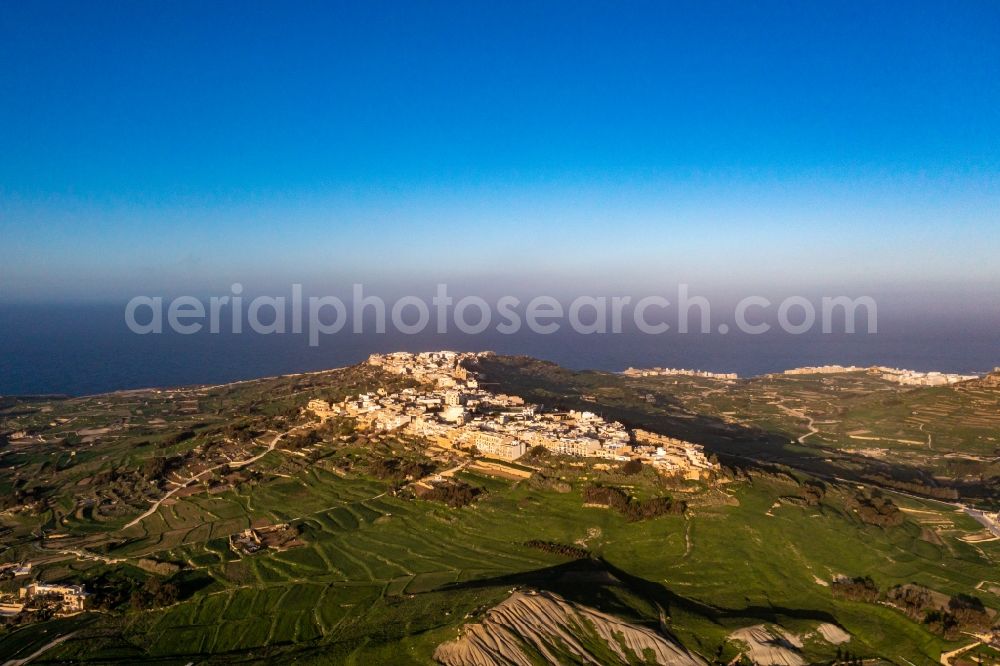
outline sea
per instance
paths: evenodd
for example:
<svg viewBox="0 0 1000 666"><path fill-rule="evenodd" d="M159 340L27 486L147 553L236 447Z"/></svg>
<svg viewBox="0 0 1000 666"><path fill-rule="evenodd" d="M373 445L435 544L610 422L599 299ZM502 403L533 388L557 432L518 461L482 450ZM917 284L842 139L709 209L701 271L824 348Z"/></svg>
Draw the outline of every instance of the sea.
<svg viewBox="0 0 1000 666"><path fill-rule="evenodd" d="M547 336L525 330L508 336L492 330L474 336L456 331L440 334L430 331L411 336L398 332L356 334L347 330L321 338L319 346L310 346L307 334L234 334L223 325L220 333L138 335L127 329L123 306L106 304L68 305L0 304L0 395L84 395L138 388L209 384L341 367L363 361L371 352L447 350L466 351L490 350L503 354L528 355L579 370L620 371L628 367L672 367L738 373L742 378L796 367L827 364L880 365L926 371L984 373L1000 365L1000 329L991 318L880 319L878 333L794 335L774 330L763 335L671 332L655 335L631 331L615 334L579 334L566 327Z"/></svg>

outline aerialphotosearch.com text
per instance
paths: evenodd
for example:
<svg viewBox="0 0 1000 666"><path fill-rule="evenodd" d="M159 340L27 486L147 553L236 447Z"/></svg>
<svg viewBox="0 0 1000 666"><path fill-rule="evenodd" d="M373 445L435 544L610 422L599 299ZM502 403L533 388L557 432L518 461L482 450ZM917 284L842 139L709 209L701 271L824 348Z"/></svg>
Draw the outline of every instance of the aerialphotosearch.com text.
<svg viewBox="0 0 1000 666"><path fill-rule="evenodd" d="M742 297L720 320L707 297L691 294L689 284L679 283L672 299L660 294L637 296L581 295L571 299L542 295L526 298L503 296L490 300L477 296L453 297L446 284L438 284L433 297L404 296L390 300L367 292L362 284L354 284L348 300L332 295L304 297L301 284L292 284L289 295L244 297L242 284L234 282L228 294L201 299L193 296L135 296L125 307L125 323L134 334L159 334L167 330L186 335L202 333L308 334L309 346L318 346L322 338L344 332L386 334L390 329L409 336L430 330L443 334L455 330L472 336L492 329L501 334L515 334L526 330L539 335L549 335L566 328L583 335L616 334L628 330L651 335L675 333L728 334L734 329L747 335L759 335L777 328L793 336L817 330L823 333L877 333L877 305L870 296L826 296L815 298L793 295L776 301L760 295Z"/></svg>

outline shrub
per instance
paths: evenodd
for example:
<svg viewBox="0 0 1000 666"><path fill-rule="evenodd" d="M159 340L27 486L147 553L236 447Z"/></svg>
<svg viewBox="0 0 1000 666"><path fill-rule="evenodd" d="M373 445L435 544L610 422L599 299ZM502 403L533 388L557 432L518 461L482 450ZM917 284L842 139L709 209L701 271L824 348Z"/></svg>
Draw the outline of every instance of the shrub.
<svg viewBox="0 0 1000 666"><path fill-rule="evenodd" d="M454 481L448 483L438 484L434 485L430 490L421 495L422 498L432 500L441 501L453 508L459 508L472 503L482 494L482 489L474 487L461 481Z"/></svg>
<svg viewBox="0 0 1000 666"><path fill-rule="evenodd" d="M686 503L682 501L675 502L668 496L654 498L647 500L637 500L631 497L624 491L618 488L596 485L591 485L584 488L583 495L584 503L602 505L614 509L623 515L628 521L638 521L653 518L664 515L682 515L686 510Z"/></svg>
<svg viewBox="0 0 1000 666"><path fill-rule="evenodd" d="M807 481L802 485L803 496L807 505L814 506L818 505L824 497L826 490L823 483L818 481Z"/></svg>
<svg viewBox="0 0 1000 666"><path fill-rule="evenodd" d="M524 542L524 545L528 547L574 559L580 559L589 557L590 553L587 549L581 547L542 540L535 539Z"/></svg>
<svg viewBox="0 0 1000 666"><path fill-rule="evenodd" d="M874 490L871 494L860 493L851 498L849 505L858 515L863 523L883 527L893 527L901 525L905 521L905 516L891 500Z"/></svg>
<svg viewBox="0 0 1000 666"><path fill-rule="evenodd" d="M549 456L550 452L547 448L541 445L536 445L531 448L527 453L527 457L533 459L543 459Z"/></svg>
<svg viewBox="0 0 1000 666"><path fill-rule="evenodd" d="M639 460L630 460L622 465L620 469L621 473L625 475L633 475L641 473L644 467L643 463Z"/></svg>
<svg viewBox="0 0 1000 666"><path fill-rule="evenodd" d="M572 491L572 484L554 477L550 477L540 473L536 473L530 478L530 482L531 487L541 490L546 490L564 494Z"/></svg>

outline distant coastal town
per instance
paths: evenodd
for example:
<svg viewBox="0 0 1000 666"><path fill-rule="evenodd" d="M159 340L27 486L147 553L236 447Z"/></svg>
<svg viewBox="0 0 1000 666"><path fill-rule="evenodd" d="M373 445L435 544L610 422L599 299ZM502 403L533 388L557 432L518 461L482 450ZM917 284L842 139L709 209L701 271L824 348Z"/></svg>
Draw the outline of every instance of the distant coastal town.
<svg viewBox="0 0 1000 666"><path fill-rule="evenodd" d="M943 386L978 379L981 375L973 374L946 373L935 371L926 372L880 366L863 367L859 366L825 365L823 366L807 366L785 370L770 376L789 375L839 374L845 373L866 372L879 377L884 380L907 386ZM639 368L629 367L620 374L631 377L681 376L730 381L737 380L739 376L735 373L719 373L700 370L656 367L650 368Z"/></svg>
<svg viewBox="0 0 1000 666"><path fill-rule="evenodd" d="M717 373L700 370L678 369L657 367L644 369L629 367L621 373L626 376L635 377L670 376L685 376L724 380L734 380L738 379L737 373Z"/></svg>
<svg viewBox="0 0 1000 666"><path fill-rule="evenodd" d="M864 367L854 366L828 365L804 367L786 370L781 374L788 375L827 374L835 374L857 372L867 372L884 380L908 386L943 386L978 379L980 375L972 374L945 373L934 371L925 372L881 366Z"/></svg>

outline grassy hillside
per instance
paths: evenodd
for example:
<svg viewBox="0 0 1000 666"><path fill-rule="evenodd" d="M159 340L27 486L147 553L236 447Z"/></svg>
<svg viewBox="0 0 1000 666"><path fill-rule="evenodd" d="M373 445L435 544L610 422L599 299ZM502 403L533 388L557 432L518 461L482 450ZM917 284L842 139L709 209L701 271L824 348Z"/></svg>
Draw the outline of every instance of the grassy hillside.
<svg viewBox="0 0 1000 666"><path fill-rule="evenodd" d="M855 484L824 481L818 500L802 485L812 477L776 454L738 468L720 484L666 483L647 470L632 476L553 456L534 465L544 471L520 482L460 472L458 479L482 490L478 501L458 509L400 492L398 480L379 477L370 461L385 458L422 460L423 441L355 432L347 422L318 426L298 410L311 396L335 397L399 380L359 369L219 387L7 405L8 416L37 441L8 444L0 461L8 488L42 488L3 516L4 561L31 559L41 579L80 582L108 597L113 589L126 593L111 609L0 633L0 659L24 656L55 636L73 634L34 663L286 663L429 663L436 648L518 589L543 589L673 637L710 662L728 663L741 649L727 637L740 628L771 623L806 637L801 652L809 662L832 662L840 650L896 663L935 664L941 652L969 641L950 641L892 607L839 597L831 584L838 576L870 576L880 590L912 582L944 595L975 594L989 610L1000 610L996 540L965 540L983 534L980 525L948 504L894 494L900 524L875 526L859 515ZM504 389L547 401L577 402L713 446L736 461L732 447L746 446L739 456L782 451L794 431L778 412L759 410L759 423L727 421L732 405L698 413L681 391L633 380L505 361L489 370ZM236 453L262 455L249 469L212 471L131 527L124 527L165 491L159 481L121 476L161 456L185 456L172 475L187 475ZM631 522L614 510L584 505L583 489L594 482L619 487L638 497L669 495L688 503L687 513ZM248 527L289 522L302 545L241 556L229 548L229 537ZM839 625L854 637L838 647L815 637L823 623ZM71 428L95 430L125 421L129 426L110 430L85 443L65 444ZM158 602L134 590L157 590L160 583L172 585L176 593ZM97 486L82 481L116 468L121 478ZM564 553L527 544L531 540L572 546ZM255 434L244 442L232 425L243 424ZM277 432L296 432L267 452Z"/></svg>

